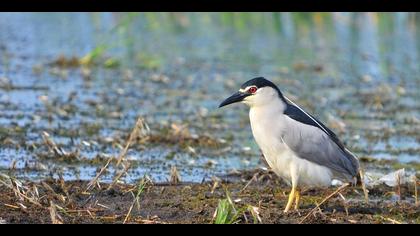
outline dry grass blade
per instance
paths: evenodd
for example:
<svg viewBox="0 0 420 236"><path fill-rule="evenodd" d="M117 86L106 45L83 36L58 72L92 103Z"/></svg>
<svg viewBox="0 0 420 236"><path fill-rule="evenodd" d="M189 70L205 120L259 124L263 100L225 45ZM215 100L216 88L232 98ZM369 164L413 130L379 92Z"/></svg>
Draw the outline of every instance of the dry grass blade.
<svg viewBox="0 0 420 236"><path fill-rule="evenodd" d="M216 178L217 177L212 177L213 183L213 185L210 192L212 195L216 189L219 185L220 181L221 183L220 179Z"/></svg>
<svg viewBox="0 0 420 236"><path fill-rule="evenodd" d="M418 191L417 187L418 181L416 176L413 176L414 191L415 203L416 207L420 206L419 205L418 196Z"/></svg>
<svg viewBox="0 0 420 236"><path fill-rule="evenodd" d="M38 201L36 194L37 193L34 194L27 189L29 188L24 187L22 183L17 180L13 179L10 176L10 178L12 189L13 190L16 197L22 201L26 200L35 205L39 207L43 207ZM32 196L32 197L30 196L31 194ZM25 190L26 188L26 192Z"/></svg>
<svg viewBox="0 0 420 236"><path fill-rule="evenodd" d="M142 117L139 117L134 128L133 129L127 142L126 145L119 155L117 159L117 164L115 165L119 166L122 160L123 160L127 153L129 148L134 141L136 137L141 136L143 137L148 135L149 129L149 128ZM102 175L107 169L114 158L110 158L107 162L101 169L94 179L90 181L87 187L86 191L89 191L93 186L97 184L99 179ZM109 187L108 189L112 188L112 186L120 179L123 174L127 172L129 166L125 166L127 167L123 169L125 170L119 174L114 178L113 182Z"/></svg>
<svg viewBox="0 0 420 236"><path fill-rule="evenodd" d="M127 172L130 167L130 163L126 163L125 165L123 164L124 167L122 171L120 171L120 173L114 178L113 182L109 185L107 189L110 190L118 181L123 175L127 173Z"/></svg>
<svg viewBox="0 0 420 236"><path fill-rule="evenodd" d="M349 216L348 206L346 198L340 193L338 193L338 194L342 200L343 201L343 205L346 212L346 215Z"/></svg>
<svg viewBox="0 0 420 236"><path fill-rule="evenodd" d="M122 160L123 160L127 153L129 148L134 141L138 136L147 136L149 131L149 128L142 117L139 117L130 135L125 147L124 148L119 155L119 156L117 159L117 166L119 166Z"/></svg>
<svg viewBox="0 0 420 236"><path fill-rule="evenodd" d="M60 157L66 157L72 156L70 155L72 154L68 153L58 146L55 141L51 138L50 134L44 131L41 136L42 136L43 139L45 144L48 148L50 152Z"/></svg>
<svg viewBox="0 0 420 236"><path fill-rule="evenodd" d="M109 159L106 164L102 167L98 174L96 175L94 179L93 179L89 182L85 191L86 192L90 190L98 181L100 177L106 170L113 159L114 158L109 158Z"/></svg>
<svg viewBox="0 0 420 236"><path fill-rule="evenodd" d="M132 210L135 204L135 202L133 202L129 209L127 214L126 215L125 220L124 218L123 224L127 224L126 223L129 219L129 218L131 215Z"/></svg>
<svg viewBox="0 0 420 236"><path fill-rule="evenodd" d="M140 201L139 201L141 194L147 186L150 183L148 178L144 177L142 179L137 187L137 192L135 196L132 192L134 199L129 209L123 222L124 225L129 219L131 215L132 210L137 202L138 209L140 209Z"/></svg>
<svg viewBox="0 0 420 236"><path fill-rule="evenodd" d="M6 186L7 188L12 189L13 187L11 181L11 177L7 175L3 174L0 174L0 184Z"/></svg>
<svg viewBox="0 0 420 236"><path fill-rule="evenodd" d="M248 207L248 211L250 212L254 219L254 224L258 223L262 224L263 223L260 215L260 208L258 207L249 205Z"/></svg>
<svg viewBox="0 0 420 236"><path fill-rule="evenodd" d="M45 182L41 182L41 184L45 189L49 191L55 195L56 195L56 193L50 185L49 185Z"/></svg>
<svg viewBox="0 0 420 236"><path fill-rule="evenodd" d="M63 224L63 222L60 215L58 215L56 206L51 200L50 202L50 206L49 208L51 220L52 224Z"/></svg>
<svg viewBox="0 0 420 236"><path fill-rule="evenodd" d="M7 204L5 202L4 206L15 209L20 209L20 207L18 206Z"/></svg>
<svg viewBox="0 0 420 236"><path fill-rule="evenodd" d="M301 224L308 218L323 204L331 198L342 191L344 189L350 185L348 182L340 187L335 191L331 194L321 201L321 203L317 204L317 206L312 209L299 223L300 224Z"/></svg>
<svg viewBox="0 0 420 236"><path fill-rule="evenodd" d="M241 189L239 193L242 193L253 181L257 181L258 179L257 177L259 173L257 173L259 172L255 173L249 182L245 185L243 189Z"/></svg>
<svg viewBox="0 0 420 236"><path fill-rule="evenodd" d="M392 219L392 218L380 216L380 218L382 218L384 220L391 222L393 224L402 224L402 222Z"/></svg>
<svg viewBox="0 0 420 236"><path fill-rule="evenodd" d="M39 207L43 207L39 202L39 195L38 190L35 185L32 189L32 190L28 187L24 186L21 182L9 176L2 174L0 177L4 178L6 180L4 181L0 179L0 183L12 190L16 198L20 201L28 201L33 204ZM16 204L23 206L21 202ZM12 207L12 204L7 206Z"/></svg>
<svg viewBox="0 0 420 236"><path fill-rule="evenodd" d="M50 151L60 156L63 155L63 154L60 149L56 144L51 138L49 134L50 133L48 133L44 131L42 134L42 139L43 137L44 142Z"/></svg>
<svg viewBox="0 0 420 236"><path fill-rule="evenodd" d="M174 185L176 185L181 182L180 174L179 173L176 167L177 166L173 166L171 167L170 176L170 183Z"/></svg>
<svg viewBox="0 0 420 236"><path fill-rule="evenodd" d="M136 223L145 224L167 224L166 222L154 220L153 220L138 219L137 218Z"/></svg>

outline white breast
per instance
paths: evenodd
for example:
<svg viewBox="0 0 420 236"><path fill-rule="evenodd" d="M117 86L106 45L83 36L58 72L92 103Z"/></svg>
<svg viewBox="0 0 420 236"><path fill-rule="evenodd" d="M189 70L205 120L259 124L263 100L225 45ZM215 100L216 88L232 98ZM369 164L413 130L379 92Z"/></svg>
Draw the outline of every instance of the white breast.
<svg viewBox="0 0 420 236"><path fill-rule="evenodd" d="M251 108L249 113L251 126L253 135L265 158L268 164L276 174L290 184L292 179L295 178L298 186L306 186L310 187L315 186L328 186L331 184L332 172L327 168L298 157L282 140L282 133L287 131L288 126L287 125L286 118L282 111L277 111L268 107L257 107L255 108Z"/></svg>

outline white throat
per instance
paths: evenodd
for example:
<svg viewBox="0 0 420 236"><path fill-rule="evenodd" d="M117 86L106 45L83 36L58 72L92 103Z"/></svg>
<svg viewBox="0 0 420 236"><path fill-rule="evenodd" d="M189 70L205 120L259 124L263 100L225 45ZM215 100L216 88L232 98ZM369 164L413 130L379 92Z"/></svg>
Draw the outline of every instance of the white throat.
<svg viewBox="0 0 420 236"><path fill-rule="evenodd" d="M283 114L286 108L286 104L282 101L280 97L277 97L272 99L268 100L263 103L256 103L258 104L252 103L248 104L250 108L250 111L258 113L260 115L279 114Z"/></svg>
<svg viewBox="0 0 420 236"><path fill-rule="evenodd" d="M267 103L250 104L250 109L249 114L250 122L254 137L256 138L257 142L261 146L260 138L265 137L269 134L276 136L283 131L284 127L284 123L282 122L284 118L284 112L286 108L286 105L277 94L276 97L265 102Z"/></svg>

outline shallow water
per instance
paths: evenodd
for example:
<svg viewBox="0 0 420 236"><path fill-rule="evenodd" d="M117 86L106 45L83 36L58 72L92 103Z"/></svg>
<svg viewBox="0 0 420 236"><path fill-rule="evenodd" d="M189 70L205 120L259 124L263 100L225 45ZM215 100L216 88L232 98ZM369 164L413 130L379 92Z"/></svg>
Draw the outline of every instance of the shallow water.
<svg viewBox="0 0 420 236"><path fill-rule="evenodd" d="M128 135L138 116L143 116L152 130L176 124L187 124L189 133L199 137L205 135L225 144L220 147L191 146L163 143L146 144L129 150L128 157L133 164L124 180L131 182L147 174L157 181L168 180L171 166L176 166L182 180L199 182L237 170L249 169L261 165L259 151L252 138L245 106L235 105L229 108L217 109L218 104L237 89L245 81L256 76L265 76L279 85L283 92L334 130L350 149L360 156L409 162L420 162L420 71L418 60L420 48L419 31L419 15L411 13L365 13L303 14L181 13L175 14L163 13L116 14L112 13L0 13L0 170L9 173L11 166L15 175L36 179L62 174L66 179L91 179L105 162L97 163L90 161L99 155L117 156L122 147L103 140L119 140ZM54 141L67 152L79 150L81 159L73 162L41 157L45 149L42 139L43 131L48 132ZM96 65L86 68L53 65L60 56L80 58L99 48L104 49ZM104 65L104 61L110 58L119 62L116 67ZM112 168L103 180L112 180Z"/></svg>

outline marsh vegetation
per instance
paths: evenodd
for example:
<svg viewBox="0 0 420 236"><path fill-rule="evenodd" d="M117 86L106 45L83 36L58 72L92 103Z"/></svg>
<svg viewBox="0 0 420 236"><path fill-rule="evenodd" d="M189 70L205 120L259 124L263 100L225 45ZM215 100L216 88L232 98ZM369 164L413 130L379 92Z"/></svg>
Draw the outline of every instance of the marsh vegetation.
<svg viewBox="0 0 420 236"><path fill-rule="evenodd" d="M347 189L343 191L344 201L338 194L307 219L305 223L419 223L416 177L420 172L420 68L418 64L420 53L419 27L420 15L415 13L55 13L0 13L0 223L88 223L297 223L335 188L309 190L302 212L283 215L281 209L286 199L287 187L267 170L250 131L247 110L239 105L234 109L217 109L218 104L243 82L253 77L263 75L278 84L287 96L318 117L334 130L347 147L360 157L363 168L372 182L391 172L402 169L408 181L391 186L384 184L369 186L370 202L365 204L361 189Z"/></svg>

